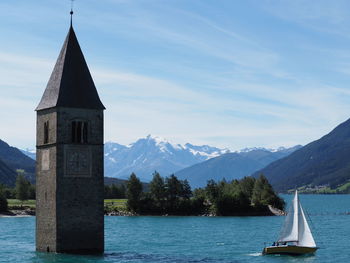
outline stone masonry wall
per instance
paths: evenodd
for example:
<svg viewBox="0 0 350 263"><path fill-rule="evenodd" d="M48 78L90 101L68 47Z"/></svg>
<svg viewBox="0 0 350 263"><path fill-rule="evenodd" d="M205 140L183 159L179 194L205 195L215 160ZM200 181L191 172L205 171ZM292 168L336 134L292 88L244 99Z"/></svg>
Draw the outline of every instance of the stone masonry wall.
<svg viewBox="0 0 350 263"><path fill-rule="evenodd" d="M103 172L103 111L97 110L62 108L56 108L57 112L38 112L38 128L37 193L39 198L37 205L37 250L46 251L48 245L51 251L59 252L86 253L101 253L104 249L104 218L103 197L104 193ZM88 121L88 144L72 144L72 130L71 123L75 121ZM42 140L43 121L50 120L49 145L41 145ZM41 159L49 159L49 170L45 171L45 162ZM56 125L52 125L53 129L51 131L51 121L56 121ZM49 153L45 150L49 149Z"/></svg>

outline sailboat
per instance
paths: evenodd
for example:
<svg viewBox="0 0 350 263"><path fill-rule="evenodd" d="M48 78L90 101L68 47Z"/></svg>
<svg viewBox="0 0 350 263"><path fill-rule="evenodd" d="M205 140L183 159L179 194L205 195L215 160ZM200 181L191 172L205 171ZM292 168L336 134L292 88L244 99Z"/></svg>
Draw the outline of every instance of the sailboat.
<svg viewBox="0 0 350 263"><path fill-rule="evenodd" d="M298 192L296 191L287 215L279 237L277 241L270 246L264 247L262 254L283 254L300 255L314 253L318 248L315 242L308 224L303 210L298 197Z"/></svg>

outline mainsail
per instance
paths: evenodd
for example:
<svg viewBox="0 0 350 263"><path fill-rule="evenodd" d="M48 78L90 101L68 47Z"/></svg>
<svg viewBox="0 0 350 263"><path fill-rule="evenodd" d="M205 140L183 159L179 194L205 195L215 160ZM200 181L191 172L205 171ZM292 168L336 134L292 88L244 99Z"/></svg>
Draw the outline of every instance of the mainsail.
<svg viewBox="0 0 350 263"><path fill-rule="evenodd" d="M283 226L279 237L277 242L295 242L295 244L299 246L310 247L316 247L316 244L314 240L306 219L304 212L298 198L298 194L296 190L292 203L290 207Z"/></svg>

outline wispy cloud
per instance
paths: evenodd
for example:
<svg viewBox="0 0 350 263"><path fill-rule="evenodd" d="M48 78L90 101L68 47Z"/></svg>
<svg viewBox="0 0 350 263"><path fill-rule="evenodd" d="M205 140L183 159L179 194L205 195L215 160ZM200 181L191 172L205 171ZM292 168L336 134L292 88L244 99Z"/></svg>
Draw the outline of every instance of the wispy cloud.
<svg viewBox="0 0 350 263"><path fill-rule="evenodd" d="M225 2L226 9L210 2L181 2L108 0L102 6L91 0L87 0L83 5L78 4L79 12L75 19L76 30L102 100L107 107L106 116L105 139L127 144L150 133L159 135L180 143L189 142L229 147L234 150L248 146L260 146L275 147L283 145L304 144L323 135L340 122L346 119L350 108L350 93L347 87L350 66L347 62L350 53L341 34L346 33L348 22L343 10L346 2L338 2L333 6L327 2L316 3L307 1L285 2ZM7 126L0 129L0 137L15 145L24 147L33 145L35 130L35 114L33 110L40 99L64 38L67 25L62 26L63 15L57 16L51 6L55 1L50 1L44 3L46 20L56 26L43 25L32 34L31 30L41 20L34 18L24 20L29 25L13 26L17 31L4 43L0 41L0 88L3 95L0 99L0 118ZM35 7L26 8L26 3L20 1L19 14L34 12ZM231 8L238 8L243 17L233 16ZM329 33L337 35L333 42L328 41ZM11 18L6 18L6 14L0 21L10 24ZM63 10L64 4L60 3L53 6ZM12 47L7 44L12 42L17 44ZM57 42L57 48L49 45ZM255 5L243 7L246 3Z"/></svg>
<svg viewBox="0 0 350 263"><path fill-rule="evenodd" d="M344 0L332 1L323 0L317 1L300 0L288 1L287 0L281 1L273 1L268 0L259 2L263 8L272 14L286 20L293 22L310 29L331 34L341 35L345 37L349 37L349 29L348 25L350 21L348 13L350 5L349 1Z"/></svg>
<svg viewBox="0 0 350 263"><path fill-rule="evenodd" d="M277 142L284 145L289 144L305 143L312 138L315 139L327 131L322 123L330 119L339 120L340 113L350 110L346 101L339 103L338 96L350 96L347 90L330 87L315 86L301 87L294 89L277 87L254 83L231 82L226 79L216 79L215 84L209 90L197 91L188 86L175 83L171 81L111 68L100 68L93 66L91 70L102 99L107 107L106 116L106 140L116 140L127 143L148 133L159 134L175 141L184 142L191 141L199 143L207 143L207 139L217 137L211 142L236 149L250 145L269 146L278 146ZM24 133L22 121L17 121L26 116L26 136L31 135L34 139L35 127L30 122L34 123L35 115L33 111L35 104L39 101L45 82L54 63L46 59L26 56L24 64L22 55L1 54L0 62L11 64L17 71L5 71L6 78L1 81L10 87L1 89L7 96L1 100L2 107L19 110L3 113L3 118L10 120L6 129L1 129L2 138L7 138L18 143L15 137ZM300 142L300 137L305 134L309 135ZM224 143L225 138L230 138L231 142ZM10 129L14 129L18 132L10 133ZM315 126L320 130L314 131ZM32 76L29 72L36 72ZM23 83L27 83L25 88Z"/></svg>
<svg viewBox="0 0 350 263"><path fill-rule="evenodd" d="M196 54L200 53L200 56L212 57L232 64L231 67L235 65L249 69L251 73L257 70L263 73L281 77L287 75L278 65L280 59L279 54L268 48L258 44L253 39L220 26L209 19L189 11L176 9L170 9L170 16L181 18L176 20L176 26L167 22L163 23L169 14L163 14L160 9L157 13L149 7L145 6L142 8L136 8L126 14L118 14L112 13L104 15L104 20L98 22L99 28L111 34L125 34L129 37L139 39L143 42L157 42L158 45L164 45L170 48L177 49L178 46L182 46L182 48L189 49ZM85 20L87 24L91 23L96 25L95 22ZM132 28L132 30L125 31L123 27ZM119 25L116 29L115 25Z"/></svg>

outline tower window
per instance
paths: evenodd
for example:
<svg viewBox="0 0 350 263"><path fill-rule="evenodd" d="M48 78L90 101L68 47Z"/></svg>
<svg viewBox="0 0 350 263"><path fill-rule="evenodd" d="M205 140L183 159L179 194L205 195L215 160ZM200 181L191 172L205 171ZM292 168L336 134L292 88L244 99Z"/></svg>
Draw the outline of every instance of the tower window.
<svg viewBox="0 0 350 263"><path fill-rule="evenodd" d="M44 122L44 144L47 144L49 140L49 121L45 121L47 122Z"/></svg>
<svg viewBox="0 0 350 263"><path fill-rule="evenodd" d="M83 121L73 121L72 124L72 142L75 143L87 143L87 139L88 123Z"/></svg>

